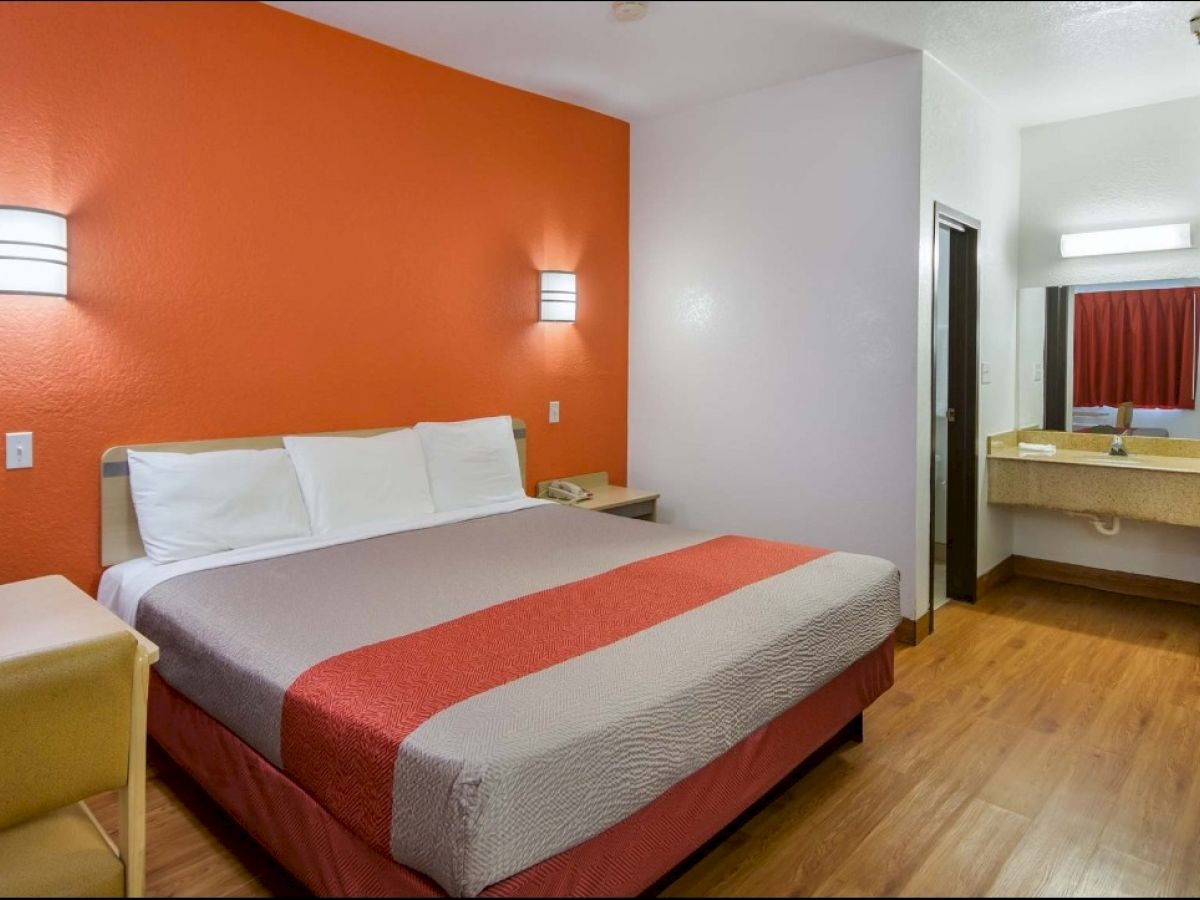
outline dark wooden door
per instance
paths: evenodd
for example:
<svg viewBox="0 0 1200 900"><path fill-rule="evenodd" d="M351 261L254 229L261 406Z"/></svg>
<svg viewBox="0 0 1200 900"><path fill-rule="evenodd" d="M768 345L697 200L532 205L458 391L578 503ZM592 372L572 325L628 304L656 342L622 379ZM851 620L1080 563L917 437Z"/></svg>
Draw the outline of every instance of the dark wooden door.
<svg viewBox="0 0 1200 900"><path fill-rule="evenodd" d="M959 226L949 230L949 289L948 418L946 588L948 597L974 602L976 598L977 558L978 462L978 271L977 266L978 230L955 223Z"/></svg>

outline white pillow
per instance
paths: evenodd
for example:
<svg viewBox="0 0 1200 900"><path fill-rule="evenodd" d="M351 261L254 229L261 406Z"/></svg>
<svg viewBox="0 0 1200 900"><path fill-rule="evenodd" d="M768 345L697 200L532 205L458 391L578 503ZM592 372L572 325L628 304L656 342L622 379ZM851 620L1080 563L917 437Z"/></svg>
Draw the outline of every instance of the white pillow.
<svg viewBox="0 0 1200 900"><path fill-rule="evenodd" d="M325 534L367 523L405 519L433 513L434 509L421 441L411 428L369 437L318 437L288 436L283 439L295 467L314 534Z"/></svg>
<svg viewBox="0 0 1200 900"><path fill-rule="evenodd" d="M311 533L296 474L284 449L215 451L195 454L129 451L128 458L131 492L142 540L150 561L160 564Z"/></svg>
<svg viewBox="0 0 1200 900"><path fill-rule="evenodd" d="M433 500L439 512L478 506L525 497L511 418L503 416L448 423L420 423L415 426L424 448Z"/></svg>

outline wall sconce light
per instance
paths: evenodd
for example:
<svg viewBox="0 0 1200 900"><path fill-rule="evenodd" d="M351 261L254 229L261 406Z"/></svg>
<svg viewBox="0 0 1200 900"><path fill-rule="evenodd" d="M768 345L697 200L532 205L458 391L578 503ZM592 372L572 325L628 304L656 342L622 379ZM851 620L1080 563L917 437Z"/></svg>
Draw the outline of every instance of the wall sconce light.
<svg viewBox="0 0 1200 900"><path fill-rule="evenodd" d="M558 271L540 271L540 321L575 322L577 301L576 276L574 272Z"/></svg>
<svg viewBox="0 0 1200 900"><path fill-rule="evenodd" d="M1191 223L1175 224L1060 235L1060 254L1064 258L1192 248Z"/></svg>
<svg viewBox="0 0 1200 900"><path fill-rule="evenodd" d="M67 222L65 216L51 211L14 206L0 206L0 294L33 295L65 298L67 294Z"/></svg>

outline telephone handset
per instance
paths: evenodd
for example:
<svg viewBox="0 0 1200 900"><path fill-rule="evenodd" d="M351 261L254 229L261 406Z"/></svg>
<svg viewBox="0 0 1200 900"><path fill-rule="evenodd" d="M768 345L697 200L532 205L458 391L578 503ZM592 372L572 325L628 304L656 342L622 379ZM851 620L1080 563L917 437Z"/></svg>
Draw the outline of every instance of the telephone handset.
<svg viewBox="0 0 1200 900"><path fill-rule="evenodd" d="M584 488L572 482L564 480L555 480L546 485L546 496L552 499L566 501L570 503L575 503L592 498L592 493Z"/></svg>

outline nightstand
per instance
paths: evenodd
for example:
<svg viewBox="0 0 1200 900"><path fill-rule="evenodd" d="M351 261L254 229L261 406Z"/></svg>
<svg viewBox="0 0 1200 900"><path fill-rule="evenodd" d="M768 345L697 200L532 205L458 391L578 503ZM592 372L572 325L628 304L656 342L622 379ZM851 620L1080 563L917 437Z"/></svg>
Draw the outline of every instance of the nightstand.
<svg viewBox="0 0 1200 900"><path fill-rule="evenodd" d="M597 511L655 522L657 501L660 495L656 492L608 484L608 472L598 472L559 479L570 481L592 492L593 498L577 503L563 503L577 508ZM545 498L545 489L549 481L542 481L537 484L537 496Z"/></svg>

